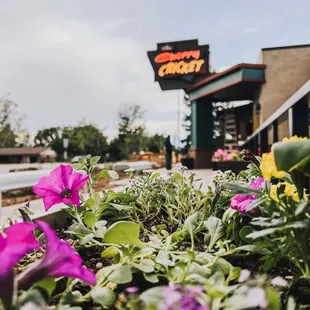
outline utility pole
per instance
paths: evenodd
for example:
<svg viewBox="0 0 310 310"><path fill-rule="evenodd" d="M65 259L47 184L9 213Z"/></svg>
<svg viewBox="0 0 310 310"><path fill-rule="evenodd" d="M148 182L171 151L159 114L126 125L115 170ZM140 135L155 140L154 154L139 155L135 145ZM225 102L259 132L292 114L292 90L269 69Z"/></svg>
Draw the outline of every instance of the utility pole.
<svg viewBox="0 0 310 310"><path fill-rule="evenodd" d="M180 92L181 91L177 90L177 131L176 135L177 137L177 141L176 148L179 148L180 134Z"/></svg>

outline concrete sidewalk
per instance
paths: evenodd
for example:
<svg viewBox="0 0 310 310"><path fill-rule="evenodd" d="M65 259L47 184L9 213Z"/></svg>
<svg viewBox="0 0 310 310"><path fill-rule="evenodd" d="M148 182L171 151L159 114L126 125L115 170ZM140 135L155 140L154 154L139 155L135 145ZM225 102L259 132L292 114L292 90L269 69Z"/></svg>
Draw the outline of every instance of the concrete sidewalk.
<svg viewBox="0 0 310 310"><path fill-rule="evenodd" d="M65 205L63 204L59 204L54 206L47 211L45 211L44 205L42 199L37 199L29 202L29 207L33 214L30 218L35 218L39 217L56 212L61 209L65 207ZM0 226L5 225L5 222L6 224L8 218L9 218L14 221L21 221L21 215L19 211L18 212L18 208L23 207L24 207L26 203L22 203L11 206L3 207L2 212L2 216L0 220Z"/></svg>

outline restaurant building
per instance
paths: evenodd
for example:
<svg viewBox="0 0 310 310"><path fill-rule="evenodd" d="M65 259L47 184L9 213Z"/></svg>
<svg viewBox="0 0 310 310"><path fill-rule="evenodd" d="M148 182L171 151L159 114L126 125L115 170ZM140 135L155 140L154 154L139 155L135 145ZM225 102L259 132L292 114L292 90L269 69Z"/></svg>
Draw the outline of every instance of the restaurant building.
<svg viewBox="0 0 310 310"><path fill-rule="evenodd" d="M214 104L222 102L231 102L242 101L246 104L238 105L233 104L232 108L223 112L224 122L225 141L223 147L230 150L237 148L248 148L257 154L268 151L273 142L281 141L284 137L294 135L309 136L310 84L310 45L299 45L265 48L261 50L259 60L256 64L242 63L238 64L220 73L205 73L199 76L195 76L188 80L188 85L184 87L184 81L182 87L187 95L187 99L190 103L191 111L191 147L188 155L194 158L195 169L213 167L211 162L214 149ZM183 80L186 74L180 75ZM170 43L165 43L167 47Z"/></svg>

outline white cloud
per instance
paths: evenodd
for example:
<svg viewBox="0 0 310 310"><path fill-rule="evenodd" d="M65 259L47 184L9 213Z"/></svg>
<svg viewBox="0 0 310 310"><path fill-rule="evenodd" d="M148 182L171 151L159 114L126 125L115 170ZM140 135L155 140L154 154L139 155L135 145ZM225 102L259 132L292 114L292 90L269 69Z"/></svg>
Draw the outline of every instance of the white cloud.
<svg viewBox="0 0 310 310"><path fill-rule="evenodd" d="M247 27L242 30L246 33L251 33L249 34L255 33L257 33L261 32L261 29L257 27Z"/></svg>
<svg viewBox="0 0 310 310"><path fill-rule="evenodd" d="M36 10L24 7L25 15L18 11L11 20L0 21L0 38L4 46L0 51L0 94L11 92L11 99L18 103L23 113L27 114L27 127L31 130L49 126L73 124L84 118L96 123L102 127L108 126L109 132L115 132L113 121L117 114L118 109L125 104L139 104L150 113L169 111L174 105L175 96L174 92L162 92L154 81L153 72L146 54L146 45L134 39L125 32L115 36L115 31L131 23L133 19L110 19L106 17L99 21L95 20L75 19L56 10L59 15L54 15L52 9L49 13L49 6L40 7Z"/></svg>

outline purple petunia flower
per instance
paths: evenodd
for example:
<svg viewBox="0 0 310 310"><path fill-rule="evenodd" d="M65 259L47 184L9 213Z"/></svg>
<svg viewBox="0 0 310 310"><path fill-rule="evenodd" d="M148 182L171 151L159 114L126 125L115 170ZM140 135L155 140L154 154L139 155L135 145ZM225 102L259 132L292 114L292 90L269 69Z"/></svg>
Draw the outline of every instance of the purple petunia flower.
<svg viewBox="0 0 310 310"><path fill-rule="evenodd" d="M31 266L18 277L18 286L22 289L27 289L31 284L47 277L64 277L77 278L86 282L92 285L96 285L96 275L89 269L82 265L83 261L77 252L66 241L59 239L55 233L46 222L36 221L37 226L44 232L46 240L46 250L42 259Z"/></svg>
<svg viewBox="0 0 310 310"><path fill-rule="evenodd" d="M16 223L7 228L4 235L0 234L0 260L1 264L0 271L0 297L4 304L8 306L11 302L13 295L14 286L13 271L14 267L20 259L24 257L24 255L36 249L40 248L39 242L34 238L33 233L36 225L29 223Z"/></svg>
<svg viewBox="0 0 310 310"><path fill-rule="evenodd" d="M238 194L230 199L230 207L235 210L237 210L240 214L245 215L246 215L246 210L248 206L252 201L256 199L256 196L254 195L247 196L242 194ZM251 181L249 185L253 188L257 190L259 190L262 186L264 182L264 180L262 177L258 177L257 180L253 181Z"/></svg>
<svg viewBox="0 0 310 310"><path fill-rule="evenodd" d="M43 197L43 201L45 206L46 211L51 207L56 204L62 203L67 204L73 204L80 207L79 193L79 189L83 187L88 180L88 175L85 175L78 172L73 172L71 165L61 165L52 171L49 176L42 177L39 181L33 188L34 192L39 196Z"/></svg>
<svg viewBox="0 0 310 310"><path fill-rule="evenodd" d="M201 304L197 298L198 297L203 294L203 289L199 287L189 286L174 285L170 285L163 288L163 294L164 300L160 305L159 309L164 310L209 310L208 306Z"/></svg>
<svg viewBox="0 0 310 310"><path fill-rule="evenodd" d="M139 289L140 288L134 287L129 287L125 289L126 292L130 294L134 294L138 293Z"/></svg>

